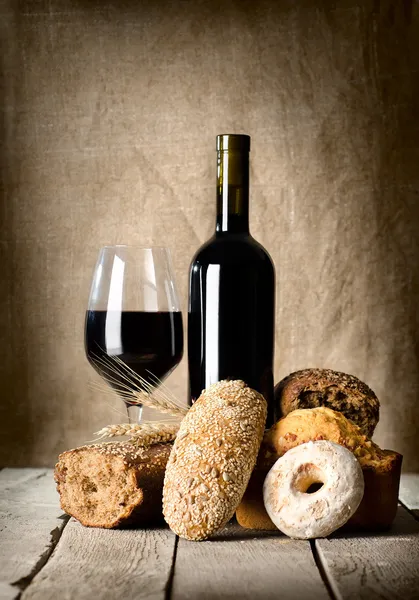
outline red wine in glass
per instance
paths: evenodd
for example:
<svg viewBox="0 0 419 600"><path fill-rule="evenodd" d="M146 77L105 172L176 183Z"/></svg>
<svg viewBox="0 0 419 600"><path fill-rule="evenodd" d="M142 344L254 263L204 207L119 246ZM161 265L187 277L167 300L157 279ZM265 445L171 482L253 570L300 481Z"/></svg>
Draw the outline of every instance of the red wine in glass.
<svg viewBox="0 0 419 600"><path fill-rule="evenodd" d="M88 310L86 314L86 353L89 361L99 374L104 377L117 392L124 393L131 377L133 386L139 386L142 379L152 385L168 376L181 360L183 349L183 333L181 313L164 311L156 312L134 311L113 312ZM106 365L110 362L105 359L116 357L130 369L122 369L119 373ZM118 346L113 345L114 339L118 339Z"/></svg>
<svg viewBox="0 0 419 600"><path fill-rule="evenodd" d="M148 393L167 377L180 362L183 352L183 336L182 317L176 292L169 254L167 248L135 248L124 246L102 248L96 267L85 323L85 348L87 357L92 366L123 399L127 407L130 422L137 422L141 416L138 392Z"/></svg>

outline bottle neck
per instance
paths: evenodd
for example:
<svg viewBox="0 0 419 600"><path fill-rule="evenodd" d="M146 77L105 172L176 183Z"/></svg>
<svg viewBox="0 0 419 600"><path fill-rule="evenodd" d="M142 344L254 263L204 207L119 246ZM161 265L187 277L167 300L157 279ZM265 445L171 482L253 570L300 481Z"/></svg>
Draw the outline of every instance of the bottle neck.
<svg viewBox="0 0 419 600"><path fill-rule="evenodd" d="M238 233L249 234L249 152L241 150L224 150L217 152L217 207L216 230L216 234L229 233Z"/></svg>

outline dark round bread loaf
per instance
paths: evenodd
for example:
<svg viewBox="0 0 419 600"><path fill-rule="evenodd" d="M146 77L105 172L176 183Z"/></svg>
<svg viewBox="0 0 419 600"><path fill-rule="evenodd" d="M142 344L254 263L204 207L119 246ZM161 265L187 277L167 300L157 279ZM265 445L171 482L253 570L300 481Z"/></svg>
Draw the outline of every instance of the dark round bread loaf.
<svg viewBox="0 0 419 600"><path fill-rule="evenodd" d="M356 423L368 437L372 437L379 418L379 402L374 392L364 383L354 376L348 374L327 369L304 369L290 374L275 386L275 401L280 408L282 417L297 409L308 409L323 406L342 413L349 419Z"/></svg>
<svg viewBox="0 0 419 600"><path fill-rule="evenodd" d="M54 473L62 509L85 526L93 527L112 528L120 526L143 526L163 519L162 510L162 495L164 475L172 444L157 444L147 447L138 447L128 442L112 442L81 447L61 453Z"/></svg>

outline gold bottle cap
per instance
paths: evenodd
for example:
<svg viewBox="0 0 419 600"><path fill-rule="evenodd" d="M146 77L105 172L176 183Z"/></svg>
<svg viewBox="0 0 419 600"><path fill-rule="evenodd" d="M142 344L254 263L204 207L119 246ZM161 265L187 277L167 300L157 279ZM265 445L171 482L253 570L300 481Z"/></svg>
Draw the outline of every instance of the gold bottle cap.
<svg viewBox="0 0 419 600"><path fill-rule="evenodd" d="M233 150L245 152L250 152L250 142L251 138L247 135L235 134L222 134L217 136L216 141L216 145L217 151L224 151Z"/></svg>

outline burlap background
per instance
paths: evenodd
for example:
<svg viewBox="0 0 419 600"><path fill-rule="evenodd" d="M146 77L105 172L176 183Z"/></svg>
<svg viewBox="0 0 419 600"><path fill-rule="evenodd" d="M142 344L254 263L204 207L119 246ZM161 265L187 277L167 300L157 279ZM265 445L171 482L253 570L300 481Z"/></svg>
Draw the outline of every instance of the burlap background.
<svg viewBox="0 0 419 600"><path fill-rule="evenodd" d="M406 469L418 469L419 410L418 406L419 168L419 6L400 1L236 1L1 0L3 112L2 129L1 287L0 291L1 465L51 465L60 451L91 439L93 430L124 418L118 398L108 404L88 386L96 377L83 355L83 323L93 264L102 244L168 244L172 249L184 309L186 305L188 264L195 249L212 233L215 207L215 134L238 131L252 135L251 224L253 233L271 253L278 270L276 381L295 368L325 366L355 373L375 389L383 405L376 441L404 453ZM186 361L169 380L175 394L185 397Z"/></svg>

